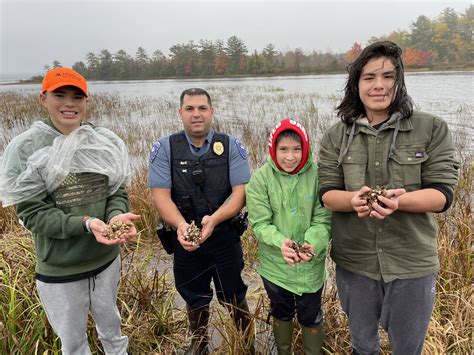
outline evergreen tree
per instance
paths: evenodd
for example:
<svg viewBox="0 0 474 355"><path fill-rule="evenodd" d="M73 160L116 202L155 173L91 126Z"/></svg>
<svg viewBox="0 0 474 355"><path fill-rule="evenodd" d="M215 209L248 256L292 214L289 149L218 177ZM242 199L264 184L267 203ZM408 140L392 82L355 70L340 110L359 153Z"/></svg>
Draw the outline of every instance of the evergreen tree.
<svg viewBox="0 0 474 355"><path fill-rule="evenodd" d="M133 77L134 66L134 62L132 57L124 50L120 48L113 56L114 72L117 78L124 79Z"/></svg>
<svg viewBox="0 0 474 355"><path fill-rule="evenodd" d="M107 49L103 49L100 53L98 58L99 62L98 74L100 79L110 79L114 77L113 64L112 55Z"/></svg>
<svg viewBox="0 0 474 355"><path fill-rule="evenodd" d="M100 64L98 57L92 52L86 53L86 57L87 67L89 75L89 79L101 78L99 76L99 72L98 72Z"/></svg>
<svg viewBox="0 0 474 355"><path fill-rule="evenodd" d="M419 16L416 21L412 25L412 31L410 37L410 46L415 48L424 50L429 51L433 50L432 37L433 39L433 27L430 19L425 16Z"/></svg>
<svg viewBox="0 0 474 355"><path fill-rule="evenodd" d="M229 63L228 72L230 74L238 74L242 73L245 68L245 57L247 53L247 48L242 40L235 36L232 36L227 40L225 50L229 59Z"/></svg>
<svg viewBox="0 0 474 355"><path fill-rule="evenodd" d="M59 61L55 60L53 62L53 69L57 69L62 67L61 63Z"/></svg>
<svg viewBox="0 0 474 355"><path fill-rule="evenodd" d="M275 50L275 46L271 43L269 43L263 50L262 55L264 59L263 63L265 72L269 73L273 73L275 71L276 65L276 61L277 51Z"/></svg>
<svg viewBox="0 0 474 355"><path fill-rule="evenodd" d="M205 40L199 40L199 59L198 72L202 75L208 76L215 75L214 63L216 59L217 55L217 48L215 44L211 41Z"/></svg>
<svg viewBox="0 0 474 355"><path fill-rule="evenodd" d="M76 71L82 75L86 78L89 76L87 68L84 62L80 61L73 64L72 69Z"/></svg>
<svg viewBox="0 0 474 355"><path fill-rule="evenodd" d="M175 74L178 76L189 76L196 75L195 68L198 62L199 56L198 48L196 44L191 40L188 44L179 44L175 45L170 48L170 53L171 63L175 70Z"/></svg>

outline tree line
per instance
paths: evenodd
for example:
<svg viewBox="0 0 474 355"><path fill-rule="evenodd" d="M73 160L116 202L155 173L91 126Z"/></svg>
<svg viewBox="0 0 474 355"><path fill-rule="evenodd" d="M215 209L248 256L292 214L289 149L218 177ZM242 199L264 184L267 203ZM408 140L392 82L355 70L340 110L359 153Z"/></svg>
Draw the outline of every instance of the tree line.
<svg viewBox="0 0 474 355"><path fill-rule="evenodd" d="M404 62L407 67L417 68L418 67L441 68L445 69L454 68L472 68L474 65L474 47L472 42L474 30L474 5L470 5L463 14L458 14L451 8L446 8L434 21L425 16L420 16L411 25L411 31L399 30L391 32L389 35L378 37L373 37L369 40L369 44L379 40L389 40L398 44L404 51ZM356 42L353 46L346 54L346 59L351 60L357 56L361 51L360 44Z"/></svg>
<svg viewBox="0 0 474 355"><path fill-rule="evenodd" d="M363 48L358 41L344 53L313 51L307 54L300 48L284 52L277 50L274 44L270 43L260 51L249 52L244 42L236 36L232 36L226 40L203 40L173 45L169 50L169 55L165 56L161 50L156 50L149 54L143 47L139 47L133 56L122 49L113 54L105 48L98 53L88 52L84 61L76 62L72 67L89 79L109 80L114 79L142 79L172 77L197 77L298 74L314 74L344 71L348 64L354 60ZM398 44L404 51L405 65L409 68L427 68L431 69L470 68L474 66L472 37L474 28L474 5L472 5L459 15L451 8L445 8L437 18L431 20L425 16L419 16L411 25L409 30L396 30L387 35L370 38L369 44L379 40L389 40ZM54 61L52 68L62 67L60 61ZM47 65L43 68L47 71L51 67Z"/></svg>

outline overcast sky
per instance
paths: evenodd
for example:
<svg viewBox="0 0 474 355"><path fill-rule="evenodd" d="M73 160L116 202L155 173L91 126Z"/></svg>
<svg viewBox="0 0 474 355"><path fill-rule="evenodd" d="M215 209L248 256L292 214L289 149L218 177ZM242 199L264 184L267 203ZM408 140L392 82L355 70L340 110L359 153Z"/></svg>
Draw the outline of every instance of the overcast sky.
<svg viewBox="0 0 474 355"><path fill-rule="evenodd" d="M464 13L472 1L389 1L385 0L371 1L243 1L127 1L105 0L100 1L82 0L0 0L0 77L41 74L44 66L57 60L64 66L71 66L78 61L85 61L85 54L91 51L97 54L104 48L114 53L121 48L133 56L138 46L142 46L150 53L159 48L166 56L171 45L204 39L215 41L219 39L225 40L234 35L242 39L250 51L256 50L260 51L269 43L273 43L277 50L285 51L300 48L308 52L314 50L344 52L356 41L366 44L369 37L387 34L394 30L409 30L411 23L422 14L434 20L445 7L450 7L459 13Z"/></svg>

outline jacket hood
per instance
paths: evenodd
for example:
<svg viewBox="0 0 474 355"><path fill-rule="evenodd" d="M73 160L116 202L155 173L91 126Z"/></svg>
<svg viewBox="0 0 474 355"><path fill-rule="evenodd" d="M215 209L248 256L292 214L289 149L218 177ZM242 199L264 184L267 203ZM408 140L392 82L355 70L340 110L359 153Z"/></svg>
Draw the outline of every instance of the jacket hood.
<svg viewBox="0 0 474 355"><path fill-rule="evenodd" d="M271 132L268 143L269 149L269 153L272 160L276 167L281 171L284 171L278 163L276 157L276 140L280 134L284 131L289 130L294 131L301 138L302 152L302 158L300 164L296 168L290 175L296 174L304 167L310 155L310 147L309 138L305 129L300 123L293 120L289 118L286 118L277 123Z"/></svg>

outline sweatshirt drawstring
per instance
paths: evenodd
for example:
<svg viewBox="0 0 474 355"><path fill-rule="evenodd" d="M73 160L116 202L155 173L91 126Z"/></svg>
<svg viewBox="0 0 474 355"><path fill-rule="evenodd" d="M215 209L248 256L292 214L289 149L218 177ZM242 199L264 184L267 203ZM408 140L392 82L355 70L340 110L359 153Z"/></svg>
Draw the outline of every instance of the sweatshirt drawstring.
<svg viewBox="0 0 474 355"><path fill-rule="evenodd" d="M95 290L95 282L97 275L90 277L88 279L89 298L89 307L91 307L91 299L90 295L91 291L91 278L92 280L93 285L92 288L92 292L96 291Z"/></svg>
<svg viewBox="0 0 474 355"><path fill-rule="evenodd" d="M342 163L344 159L347 154L353 139L355 132L355 128L356 124L357 123L353 122L349 136L348 141L345 147L344 146L344 150L341 150L341 152L338 158L338 163L337 167L339 167Z"/></svg>
<svg viewBox="0 0 474 355"><path fill-rule="evenodd" d="M390 160L394 155L396 151L396 140L400 127L400 118L399 116L396 122L396 126L393 134L388 156L388 160Z"/></svg>
<svg viewBox="0 0 474 355"><path fill-rule="evenodd" d="M388 156L387 160L390 160L395 155L396 149L396 139L398 135L400 128L400 121L403 117L401 113L395 112L388 121L383 124L377 132L377 134L391 124L396 123L395 128L393 133ZM349 150L350 146L352 143L355 132L356 120L352 125L347 143L343 150L341 152L338 158L337 163L338 161L337 167L339 167L342 163Z"/></svg>

